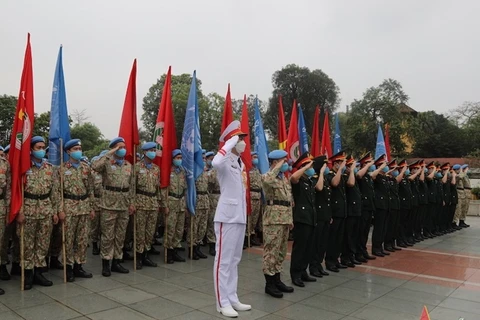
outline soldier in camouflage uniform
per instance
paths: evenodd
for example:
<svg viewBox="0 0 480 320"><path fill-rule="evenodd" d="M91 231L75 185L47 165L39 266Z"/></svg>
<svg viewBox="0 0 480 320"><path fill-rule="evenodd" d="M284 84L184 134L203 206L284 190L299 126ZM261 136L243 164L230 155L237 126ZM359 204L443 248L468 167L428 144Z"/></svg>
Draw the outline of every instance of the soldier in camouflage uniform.
<svg viewBox="0 0 480 320"><path fill-rule="evenodd" d="M266 281L265 293L277 298L283 297L283 292L293 292L294 289L285 285L281 280L280 275L282 271L282 264L287 254L287 248L289 232L293 227L293 223L292 208L293 202L290 183L284 174L288 169L288 164L286 160L287 153L282 150L276 150L271 152L268 156L271 163L270 170L262 178L263 189L267 201L263 219L264 241L263 264L263 271Z"/></svg>
<svg viewBox="0 0 480 320"><path fill-rule="evenodd" d="M206 235L206 239L209 246L209 253L211 256L215 256L215 246L216 240L214 226L214 218L215 212L218 202L220 195L220 188L217 177L217 172L212 166L212 161L214 156L215 156L214 152L207 152L206 156L207 160L208 184L209 200L210 204L210 208L208 212L207 228Z"/></svg>
<svg viewBox="0 0 480 320"><path fill-rule="evenodd" d="M86 262L89 228L90 221L95 217L94 206L94 185L93 176L89 165L80 160L82 156L81 140L77 139L72 139L65 144L64 149L70 157L65 163L61 169L60 174L63 178L63 203L60 207L59 219L65 222L65 238L66 260L67 282L73 282L75 277L82 278L91 278L92 274L85 271L82 267Z"/></svg>
<svg viewBox="0 0 480 320"><path fill-rule="evenodd" d="M456 164L452 167L456 174L456 185L458 202L455 211L454 219L453 221L455 224L458 220L459 224L458 227L462 227L461 224L461 219L463 211L464 211L463 206L465 205L466 195L464 187L464 182L465 172L464 174L461 168L461 165L457 164Z"/></svg>
<svg viewBox="0 0 480 320"><path fill-rule="evenodd" d="M24 197L23 212L19 212L17 216L17 233L20 237L22 224L24 229L24 256L25 278L24 289L28 290L32 288L33 283L45 286L50 286L54 284L42 275L46 268L46 258L50 243L50 237L52 230L52 219L54 225L59 222L58 213L60 198L60 188L58 170L44 159L45 153L45 141L42 137L36 136L31 139L31 159L32 165L26 174L26 182L24 188Z"/></svg>
<svg viewBox="0 0 480 320"><path fill-rule="evenodd" d="M93 205L95 213L95 217L91 220L90 231L90 239L92 242L92 255L100 255L100 249L98 243L100 240L101 233L100 226L100 222L101 210L99 206L100 202L100 199L103 187L102 183L103 183L101 174L92 169L91 171L93 176L94 184L94 203ZM100 158L100 157L105 155L109 150L105 150L100 153L100 155L92 158L92 164Z"/></svg>
<svg viewBox="0 0 480 320"><path fill-rule="evenodd" d="M187 244L189 248L193 245L193 256L190 258L190 249L188 253L190 259L196 260L201 259L206 259L207 257L200 249L202 241L206 233L208 221L208 215L210 207L209 203L208 186L208 174L206 167L202 173L195 182L196 186L196 201L195 216L193 217L189 214L187 218L188 227L192 220L194 221L193 232L193 238L194 244L190 243L191 241L190 227L187 228ZM202 154L205 166L206 166L206 150L203 150Z"/></svg>
<svg viewBox="0 0 480 320"><path fill-rule="evenodd" d="M10 200L11 196L11 177L10 166L8 162L4 157L0 157L0 244L3 243L5 233L7 217L9 213ZM2 280L6 280L10 279L6 266L6 260L5 263L2 259L0 269L0 275L2 278ZM4 294L4 290L0 289L0 295ZM2 251L0 256L4 256ZM6 247L1 250L7 250Z"/></svg>
<svg viewBox="0 0 480 320"><path fill-rule="evenodd" d="M175 262L185 262L185 259L178 254L178 247L182 239L185 223L185 209L186 205L185 201L186 181L185 172L182 166L182 156L180 148L172 151L172 164L170 178L170 184L168 188L162 189L162 201L162 206L166 215L167 232L164 238L164 246L167 251L167 263L171 264Z"/></svg>
<svg viewBox="0 0 480 320"><path fill-rule="evenodd" d="M129 215L134 213L133 200L134 202L133 191L131 187L132 165L125 158L126 152L124 138L118 137L110 141L108 153L94 162L92 168L103 176L103 188L99 206L102 210L101 215L101 246L102 268L102 275L106 277L111 276L111 271L121 273L129 273L128 269L124 268L120 263L123 254L122 250L123 248L126 230L129 219ZM112 260L111 269L110 268L110 260Z"/></svg>
<svg viewBox="0 0 480 320"><path fill-rule="evenodd" d="M155 267L158 265L149 258L148 253L151 247L156 225L157 218L160 206L160 168L152 162L156 156L156 142L147 142L141 147L145 155L143 159L135 164L135 184L136 188L135 201L135 206L136 212L135 216L136 222L136 268L141 270L143 266Z"/></svg>
<svg viewBox="0 0 480 320"><path fill-rule="evenodd" d="M459 226L463 228L466 228L470 226L464 222L468 213L471 197L472 193L471 192L471 186L469 178L467 173L469 169L468 163L461 166L462 175L463 177L463 181L465 196L464 202L462 205L462 210L461 215L459 219Z"/></svg>
<svg viewBox="0 0 480 320"><path fill-rule="evenodd" d="M256 236L255 229L257 225L263 222L258 220L260 220L261 206L261 201L262 183L261 176L260 172L257 167L258 163L258 157L257 152L252 152L252 162L253 166L249 173L250 179L250 188L251 210L252 210L249 223L249 227L247 229L247 234L249 230L250 234L246 236L251 236L250 242L252 246L260 246L261 244Z"/></svg>

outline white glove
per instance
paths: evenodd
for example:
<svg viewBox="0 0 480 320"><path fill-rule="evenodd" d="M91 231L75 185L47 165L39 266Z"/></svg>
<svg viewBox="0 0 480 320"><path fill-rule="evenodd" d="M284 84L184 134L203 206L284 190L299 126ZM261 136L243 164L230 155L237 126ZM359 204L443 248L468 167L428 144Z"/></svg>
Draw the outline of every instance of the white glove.
<svg viewBox="0 0 480 320"><path fill-rule="evenodd" d="M222 149L223 149L227 152L231 151L236 145L238 143L239 137L237 134L236 136L234 136L225 142L225 143Z"/></svg>

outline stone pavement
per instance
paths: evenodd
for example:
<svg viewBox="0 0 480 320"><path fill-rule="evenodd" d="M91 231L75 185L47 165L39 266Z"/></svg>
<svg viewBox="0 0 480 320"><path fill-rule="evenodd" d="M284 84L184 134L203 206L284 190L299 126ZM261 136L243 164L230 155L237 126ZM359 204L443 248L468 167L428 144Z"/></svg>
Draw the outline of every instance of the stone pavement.
<svg viewBox="0 0 480 320"><path fill-rule="evenodd" d="M264 280L261 270L261 248L253 248L244 252L239 272L239 295L242 302L252 304L253 310L249 312L240 312L240 319L283 320L287 319L372 320L418 320L424 305L429 309L432 320L480 319L480 218L468 218L471 227L439 238L429 239L410 248L352 269L345 270L320 279L315 283L307 283L305 288L295 288L294 294L285 294L284 299L274 299L264 294ZM134 273L132 263L124 264L132 270L128 275L113 274L109 279L101 276L101 262L98 256L89 256L89 262L84 268L94 273L94 279L77 279L74 283L62 284L62 271L52 271L50 277L54 282L54 286L45 288L36 286L30 291L21 292L18 276L8 282L0 280L0 286L8 292L0 298L0 320L21 319L112 319L116 320L155 319L212 319L223 318L216 312L212 278L213 258L170 265L163 264L158 256L153 258L159 263L159 268L145 268ZM290 283L287 260L283 279Z"/></svg>

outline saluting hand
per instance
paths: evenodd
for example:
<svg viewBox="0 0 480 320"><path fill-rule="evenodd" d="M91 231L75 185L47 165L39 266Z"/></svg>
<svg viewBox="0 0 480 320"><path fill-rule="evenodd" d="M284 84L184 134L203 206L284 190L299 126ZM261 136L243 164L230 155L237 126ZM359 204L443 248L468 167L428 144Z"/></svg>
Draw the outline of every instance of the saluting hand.
<svg viewBox="0 0 480 320"><path fill-rule="evenodd" d="M343 160L342 163L341 162L339 169L340 167L340 170L344 168L346 165L346 160Z"/></svg>
<svg viewBox="0 0 480 320"><path fill-rule="evenodd" d="M327 164L325 163L324 163L320 170L320 173L323 174L324 174Z"/></svg>
<svg viewBox="0 0 480 320"><path fill-rule="evenodd" d="M56 215L53 215L53 224L56 225L57 225L59 220L58 215L54 214Z"/></svg>
<svg viewBox="0 0 480 320"><path fill-rule="evenodd" d="M107 155L112 156L118 149L119 151L119 148L121 147L117 146L116 147L112 149L107 152Z"/></svg>
<svg viewBox="0 0 480 320"><path fill-rule="evenodd" d="M23 213L18 213L16 219L17 223L22 224L24 223L25 219L25 217Z"/></svg>
<svg viewBox="0 0 480 320"><path fill-rule="evenodd" d="M129 214L131 215L135 213L135 209L134 205L130 205L129 210Z"/></svg>
<svg viewBox="0 0 480 320"><path fill-rule="evenodd" d="M65 216L66 217L64 212L60 212L58 215L59 220L63 222L65 220Z"/></svg>

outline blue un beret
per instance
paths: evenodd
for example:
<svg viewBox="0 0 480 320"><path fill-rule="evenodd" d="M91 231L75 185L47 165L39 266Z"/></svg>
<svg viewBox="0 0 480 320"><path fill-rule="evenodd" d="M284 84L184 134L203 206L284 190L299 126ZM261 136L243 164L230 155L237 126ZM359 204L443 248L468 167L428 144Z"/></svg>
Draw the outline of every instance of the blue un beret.
<svg viewBox="0 0 480 320"><path fill-rule="evenodd" d="M273 150L275 151L271 151L268 155L268 158L272 160L276 160L281 159L287 157L287 152L283 150Z"/></svg>
<svg viewBox="0 0 480 320"><path fill-rule="evenodd" d="M4 153L8 153L10 149L10 144L8 145L4 148Z"/></svg>
<svg viewBox="0 0 480 320"><path fill-rule="evenodd" d="M112 148L116 146L116 144L120 143L121 142L125 142L124 138L120 137L117 137L115 138L110 141L109 148Z"/></svg>
<svg viewBox="0 0 480 320"><path fill-rule="evenodd" d="M453 170L457 170L461 169L461 166L459 164L455 164L452 168Z"/></svg>
<svg viewBox="0 0 480 320"><path fill-rule="evenodd" d="M468 165L468 164L465 164L460 167L463 169L470 167Z"/></svg>
<svg viewBox="0 0 480 320"><path fill-rule="evenodd" d="M181 154L181 150L179 149L174 149L172 152L172 158L174 158L180 154Z"/></svg>
<svg viewBox="0 0 480 320"><path fill-rule="evenodd" d="M91 161L92 163L100 158L98 157L100 156L95 156L93 157L92 157Z"/></svg>
<svg viewBox="0 0 480 320"><path fill-rule="evenodd" d="M81 146L81 140L79 139L70 139L64 146L64 150L66 151L72 148L73 147L77 146Z"/></svg>
<svg viewBox="0 0 480 320"><path fill-rule="evenodd" d="M107 152L108 154L108 150L104 150L100 152L102 153L99 154L99 157L101 157L105 155Z"/></svg>
<svg viewBox="0 0 480 320"><path fill-rule="evenodd" d="M253 151L252 153L251 151L251 156L257 155L259 154L255 151Z"/></svg>
<svg viewBox="0 0 480 320"><path fill-rule="evenodd" d="M43 137L39 136L34 136L33 138L32 136L31 143L31 147L32 147L37 143L41 142L45 143L45 139Z"/></svg>
<svg viewBox="0 0 480 320"><path fill-rule="evenodd" d="M214 156L216 154L212 151L210 151L206 153L206 157Z"/></svg>
<svg viewBox="0 0 480 320"><path fill-rule="evenodd" d="M156 148L156 143L154 142L147 142L142 145L142 150L156 149L154 148Z"/></svg>
<svg viewBox="0 0 480 320"><path fill-rule="evenodd" d="M202 149L202 154L206 154L206 149Z"/></svg>

